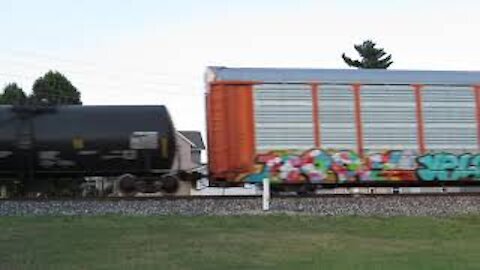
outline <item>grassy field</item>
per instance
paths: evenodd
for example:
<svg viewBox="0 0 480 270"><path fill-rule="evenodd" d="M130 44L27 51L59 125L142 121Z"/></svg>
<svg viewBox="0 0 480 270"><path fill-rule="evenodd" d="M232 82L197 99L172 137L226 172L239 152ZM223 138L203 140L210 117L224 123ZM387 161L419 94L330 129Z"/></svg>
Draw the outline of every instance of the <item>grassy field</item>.
<svg viewBox="0 0 480 270"><path fill-rule="evenodd" d="M0 269L176 269L370 269L480 269L480 216L449 218L387 218L331 217L327 218L302 216L182 217L133 217L107 216L103 217L18 217L0 218Z"/></svg>

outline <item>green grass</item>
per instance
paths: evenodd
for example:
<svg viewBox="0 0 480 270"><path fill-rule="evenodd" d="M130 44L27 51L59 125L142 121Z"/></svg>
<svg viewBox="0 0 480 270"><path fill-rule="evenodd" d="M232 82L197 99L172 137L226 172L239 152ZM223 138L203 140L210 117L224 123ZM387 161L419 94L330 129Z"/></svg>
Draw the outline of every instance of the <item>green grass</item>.
<svg viewBox="0 0 480 270"><path fill-rule="evenodd" d="M451 218L401 217L389 218L279 216L203 217L137 217L106 216L102 217L16 217L0 218L0 269L177 269L297 269L463 269L480 269L480 216L471 216Z"/></svg>

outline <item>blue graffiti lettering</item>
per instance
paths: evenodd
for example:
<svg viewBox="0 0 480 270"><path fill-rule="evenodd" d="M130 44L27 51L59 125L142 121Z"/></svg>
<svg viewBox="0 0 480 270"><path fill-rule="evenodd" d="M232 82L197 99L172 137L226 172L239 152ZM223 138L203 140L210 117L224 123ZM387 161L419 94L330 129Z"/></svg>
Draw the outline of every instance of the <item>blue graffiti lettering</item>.
<svg viewBox="0 0 480 270"><path fill-rule="evenodd" d="M480 180L480 155L465 154L457 155L446 153L440 153L436 154L430 154L418 158L417 161L420 166L417 170L417 174L420 180L427 181L451 181L474 180Z"/></svg>

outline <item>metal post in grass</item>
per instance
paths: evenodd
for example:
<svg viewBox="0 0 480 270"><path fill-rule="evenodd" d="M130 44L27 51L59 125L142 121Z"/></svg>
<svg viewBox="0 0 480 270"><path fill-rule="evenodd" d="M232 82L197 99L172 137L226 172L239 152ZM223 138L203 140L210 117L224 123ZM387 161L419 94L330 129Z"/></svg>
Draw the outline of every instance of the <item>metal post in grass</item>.
<svg viewBox="0 0 480 270"><path fill-rule="evenodd" d="M263 181L263 197L262 195L263 201L263 210L265 211L269 211L270 201L270 183L269 178L264 178Z"/></svg>

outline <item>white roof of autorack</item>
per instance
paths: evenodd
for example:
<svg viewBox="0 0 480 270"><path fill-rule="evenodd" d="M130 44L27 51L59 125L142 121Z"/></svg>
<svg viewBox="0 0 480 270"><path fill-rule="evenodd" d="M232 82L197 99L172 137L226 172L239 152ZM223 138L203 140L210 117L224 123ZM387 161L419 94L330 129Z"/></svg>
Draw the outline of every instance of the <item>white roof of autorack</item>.
<svg viewBox="0 0 480 270"><path fill-rule="evenodd" d="M351 84L355 83L368 84L414 84L437 85L480 85L480 71L426 71L404 70L364 69L318 69L296 68L237 68L215 67L208 67L206 77L207 82L224 81L249 81L267 83L297 83L316 82L330 84Z"/></svg>

